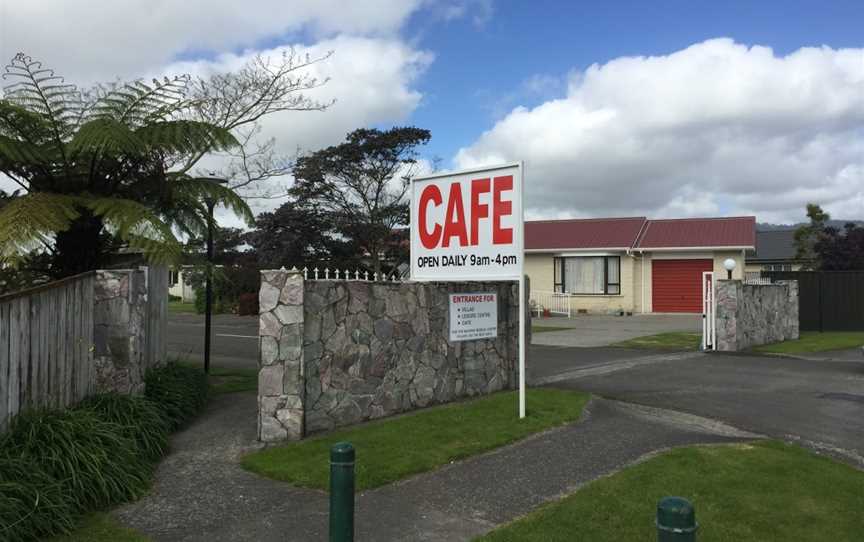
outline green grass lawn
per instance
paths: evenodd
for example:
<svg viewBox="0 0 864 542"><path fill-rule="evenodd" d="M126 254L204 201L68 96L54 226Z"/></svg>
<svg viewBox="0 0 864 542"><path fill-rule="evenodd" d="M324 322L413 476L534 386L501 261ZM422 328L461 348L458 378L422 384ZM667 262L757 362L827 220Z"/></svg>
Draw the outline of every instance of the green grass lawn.
<svg viewBox="0 0 864 542"><path fill-rule="evenodd" d="M539 431L577 420L589 398L588 394L561 390L527 390L527 416L521 421L517 416L517 394L513 392L500 393L473 400L426 409L415 413L379 421L290 444L266 449L246 456L242 460L242 465L253 472L298 486L327 489L329 477L329 449L335 442L348 441L354 445L357 456L355 469L357 489L362 490L381 486L415 474L431 470L455 460L478 454L523 438Z"/></svg>
<svg viewBox="0 0 864 542"><path fill-rule="evenodd" d="M56 537L49 539L49 542L147 542L151 540L131 529L126 528L106 513L95 513L87 516L81 521L77 529L70 535Z"/></svg>
<svg viewBox="0 0 864 542"><path fill-rule="evenodd" d="M168 308L169 312L176 313L186 313L195 314L196 312L194 303L190 303L178 301L168 301Z"/></svg>
<svg viewBox="0 0 864 542"><path fill-rule="evenodd" d="M258 376L258 369L231 369L211 367L209 381L211 393L257 392Z"/></svg>
<svg viewBox="0 0 864 542"><path fill-rule="evenodd" d="M636 349L682 350L695 350L699 348L701 341L701 334L689 332L670 332L640 337L616 343L611 345L616 347Z"/></svg>
<svg viewBox="0 0 864 542"><path fill-rule="evenodd" d="M569 327L553 326L532 325L531 329L532 333L537 333L559 331L563 331L573 329Z"/></svg>
<svg viewBox="0 0 864 542"><path fill-rule="evenodd" d="M756 347L756 351L771 353L792 354L809 353L856 348L864 344L864 331L860 332L801 332L800 339Z"/></svg>
<svg viewBox="0 0 864 542"><path fill-rule="evenodd" d="M488 542L524 541L656 541L654 522L657 502L664 496L677 495L688 499L694 504L699 525L698 541L737 541L783 542L795 540L825 542L860 541L864 532L864 472L793 446L772 441L745 445L727 445L676 449L592 483L560 501L546 505L511 524L492 532L481 540Z"/></svg>

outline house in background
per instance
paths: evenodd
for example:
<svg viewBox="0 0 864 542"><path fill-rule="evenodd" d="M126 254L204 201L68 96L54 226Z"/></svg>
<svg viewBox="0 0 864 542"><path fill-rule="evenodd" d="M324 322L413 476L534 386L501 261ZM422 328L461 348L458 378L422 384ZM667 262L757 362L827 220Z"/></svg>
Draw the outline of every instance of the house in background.
<svg viewBox="0 0 864 542"><path fill-rule="evenodd" d="M747 254L746 261L746 272L755 274L764 271L799 271L806 262L796 258L797 250L795 246L795 229L783 229L779 230L756 231L756 246L755 251Z"/></svg>
<svg viewBox="0 0 864 542"><path fill-rule="evenodd" d="M713 271L725 277L724 260L731 258L737 263L732 278L743 278L745 269L745 253L755 250L755 217L650 220L644 217L540 221L525 222L525 273L529 276L532 300L537 307L542 307L551 298L565 294L574 312L599 313L698 313L702 311L702 272Z"/></svg>
<svg viewBox="0 0 864 542"><path fill-rule="evenodd" d="M179 297L183 302L190 303L195 302L195 289L188 281L188 274L194 270L194 266L188 265L182 265L169 269L169 295Z"/></svg>

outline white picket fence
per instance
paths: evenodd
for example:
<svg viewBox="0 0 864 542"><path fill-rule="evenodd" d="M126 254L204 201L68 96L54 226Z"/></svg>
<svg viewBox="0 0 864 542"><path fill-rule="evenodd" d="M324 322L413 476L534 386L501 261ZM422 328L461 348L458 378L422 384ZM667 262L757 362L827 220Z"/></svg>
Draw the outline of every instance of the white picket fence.
<svg viewBox="0 0 864 542"><path fill-rule="evenodd" d="M760 272L746 272L744 282L745 284L758 285L768 285L773 284L772 279L768 277L762 277Z"/></svg>
<svg viewBox="0 0 864 542"><path fill-rule="evenodd" d="M539 291L531 290L529 301L532 312L535 312L538 317L547 311L551 314L572 317L573 311L572 300L574 296L570 294L566 293L547 291Z"/></svg>
<svg viewBox="0 0 864 542"><path fill-rule="evenodd" d="M299 269L295 266L290 271L296 273L302 272L305 280L336 280L374 282L390 282L394 283L403 282L407 281L395 274L388 275L383 273L370 273L366 271L361 272L357 269L353 273L347 269L343 270L326 268L322 269L317 268L309 269L306 267Z"/></svg>

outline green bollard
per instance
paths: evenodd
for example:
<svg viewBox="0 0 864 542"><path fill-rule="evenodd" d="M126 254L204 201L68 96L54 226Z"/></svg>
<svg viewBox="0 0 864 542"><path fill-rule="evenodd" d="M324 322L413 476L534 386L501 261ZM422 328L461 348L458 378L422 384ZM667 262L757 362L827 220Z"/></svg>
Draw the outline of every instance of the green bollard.
<svg viewBox="0 0 864 542"><path fill-rule="evenodd" d="M658 542L695 542L698 525L695 518L695 510L691 503L682 497L665 497L658 502L656 515L657 537Z"/></svg>
<svg viewBox="0 0 864 542"><path fill-rule="evenodd" d="M354 536L354 503L355 481L354 471L355 461L355 450L350 442L340 442L332 446L330 453L330 511L329 538L330 542L353 542Z"/></svg>

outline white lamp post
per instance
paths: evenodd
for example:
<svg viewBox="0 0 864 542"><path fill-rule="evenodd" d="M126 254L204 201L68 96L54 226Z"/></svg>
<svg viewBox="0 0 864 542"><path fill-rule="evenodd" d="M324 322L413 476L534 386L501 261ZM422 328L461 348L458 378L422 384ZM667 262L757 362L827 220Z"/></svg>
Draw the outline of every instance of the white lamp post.
<svg viewBox="0 0 864 542"><path fill-rule="evenodd" d="M736 262L733 258L728 258L723 262L724 267L727 271L727 277L730 281L732 278L732 273L736 266Z"/></svg>

